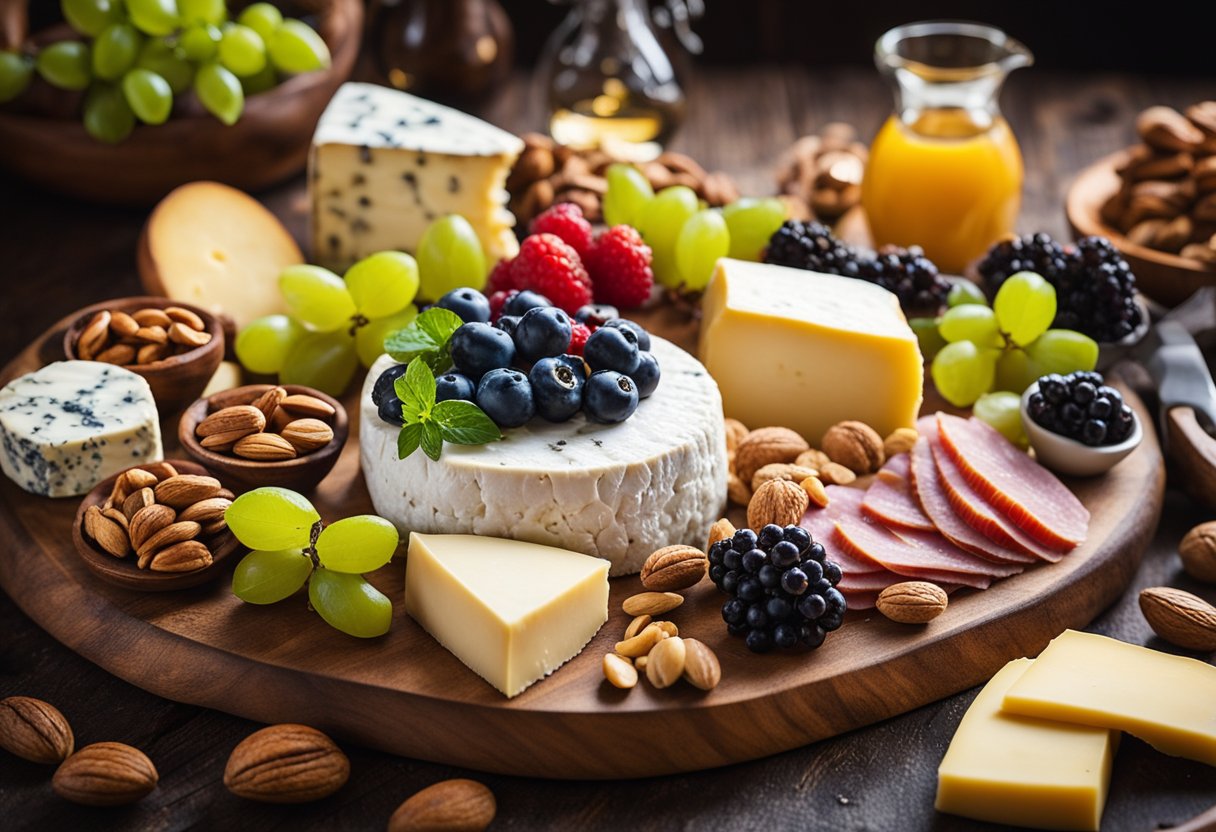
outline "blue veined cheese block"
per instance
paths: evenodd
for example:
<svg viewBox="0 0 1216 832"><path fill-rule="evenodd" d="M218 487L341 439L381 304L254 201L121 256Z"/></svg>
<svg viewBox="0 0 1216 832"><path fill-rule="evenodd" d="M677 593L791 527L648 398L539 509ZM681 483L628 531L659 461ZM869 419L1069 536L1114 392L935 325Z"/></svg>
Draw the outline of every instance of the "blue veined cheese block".
<svg viewBox="0 0 1216 832"><path fill-rule="evenodd" d="M27 492L58 498L85 494L106 477L132 466L163 459L158 413L149 386L141 376L120 367L89 361L56 362L14 380L0 390L0 441L3 449L0 466L8 477Z"/></svg>

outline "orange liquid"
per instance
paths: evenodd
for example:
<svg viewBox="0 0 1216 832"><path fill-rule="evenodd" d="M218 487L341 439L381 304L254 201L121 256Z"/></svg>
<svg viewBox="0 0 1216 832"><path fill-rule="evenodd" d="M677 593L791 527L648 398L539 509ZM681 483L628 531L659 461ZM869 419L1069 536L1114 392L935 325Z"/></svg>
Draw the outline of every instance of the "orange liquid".
<svg viewBox="0 0 1216 832"><path fill-rule="evenodd" d="M1015 138L1004 118L999 118L989 127L978 127L963 110L927 111L910 127L894 115L887 121L874 141L862 186L862 200L875 244L919 245L943 272L959 274L969 262L981 257L993 243L1013 231L1019 207L1023 172L1022 158Z"/></svg>

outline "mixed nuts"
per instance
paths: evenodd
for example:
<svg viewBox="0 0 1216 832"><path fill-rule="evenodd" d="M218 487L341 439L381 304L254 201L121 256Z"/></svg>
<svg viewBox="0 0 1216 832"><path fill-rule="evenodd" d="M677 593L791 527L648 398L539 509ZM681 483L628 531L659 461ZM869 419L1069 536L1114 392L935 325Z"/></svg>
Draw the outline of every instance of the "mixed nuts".
<svg viewBox="0 0 1216 832"><path fill-rule="evenodd" d="M192 311L183 307L171 306L164 308L147 307L130 313L119 310L102 310L95 313L81 330L75 342L76 357L83 360L92 360L122 366L146 365L189 352L210 343L213 337L200 317Z"/></svg>
<svg viewBox="0 0 1216 832"><path fill-rule="evenodd" d="M228 405L210 413L195 427L195 434L203 448L253 461L272 462L288 460L313 453L329 445L334 439L333 421L337 410L325 400L306 394L288 394L283 387L275 387L260 394L254 394L247 404Z"/></svg>

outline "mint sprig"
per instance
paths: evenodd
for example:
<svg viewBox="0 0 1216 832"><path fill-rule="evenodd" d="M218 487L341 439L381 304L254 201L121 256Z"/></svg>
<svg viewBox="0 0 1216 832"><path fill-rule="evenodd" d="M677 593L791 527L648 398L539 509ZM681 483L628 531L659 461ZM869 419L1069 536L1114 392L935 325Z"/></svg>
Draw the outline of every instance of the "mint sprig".
<svg viewBox="0 0 1216 832"><path fill-rule="evenodd" d="M408 326L389 335L385 341L385 349L393 359L401 363L411 362L416 358L421 358L434 374L449 369L451 361L447 343L452 335L463 323L462 319L450 310L439 307L431 307L417 316Z"/></svg>
<svg viewBox="0 0 1216 832"><path fill-rule="evenodd" d="M436 385L432 370L424 356L420 355L410 361L405 373L394 382L394 389L402 404L402 415L405 422L398 436L398 459L404 459L420 448L432 460L439 460L444 442L463 445L477 445L500 439L502 435L496 424L474 403L461 400L436 401Z"/></svg>

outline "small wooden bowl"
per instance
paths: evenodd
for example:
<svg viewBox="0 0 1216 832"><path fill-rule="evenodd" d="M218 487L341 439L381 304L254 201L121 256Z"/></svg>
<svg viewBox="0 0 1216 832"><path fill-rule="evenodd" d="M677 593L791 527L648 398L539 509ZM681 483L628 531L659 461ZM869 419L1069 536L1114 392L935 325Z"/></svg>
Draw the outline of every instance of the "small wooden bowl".
<svg viewBox="0 0 1216 832"><path fill-rule="evenodd" d="M123 588L151 592L157 592L184 589L201 585L218 577L226 561L242 547L234 535L226 530L205 541L212 553L213 563L205 568L186 573L160 572L137 568L135 557L117 558L100 549L83 532L83 521L85 513L90 506L101 505L110 495L120 471L100 483L84 497L75 516L72 531L74 545L87 567L102 580ZM208 470L190 460L167 460L180 474L211 475Z"/></svg>
<svg viewBox="0 0 1216 832"><path fill-rule="evenodd" d="M1069 223L1076 237L1098 235L1109 238L1127 261L1136 277L1137 286L1144 294L1165 305L1174 306L1184 301L1200 288L1216 284L1216 266L1133 243L1117 230L1105 224L1100 215L1102 205L1119 190L1121 181L1116 171L1128 157L1130 150L1124 150L1106 157L1082 171L1070 188L1066 200L1066 211Z"/></svg>
<svg viewBox="0 0 1216 832"><path fill-rule="evenodd" d="M132 312L146 308L182 307L198 315L204 322L206 331L214 336L207 345L145 365L128 365L123 367L141 376L148 382L162 418L176 414L202 393L223 359L225 346L223 326L214 315L201 308L162 297L142 296L108 300L79 310L74 322L64 334L63 346L65 357L77 361L76 344L83 329L93 315L102 310Z"/></svg>
<svg viewBox="0 0 1216 832"><path fill-rule="evenodd" d="M18 110L25 96L0 111L0 166L48 190L105 203L142 206L152 204L179 185L196 180L216 180L247 191L259 191L288 178L304 168L316 122L339 86L349 77L357 59L362 35L363 0L297 0L282 4L292 13L315 12L318 31L330 49L332 61L330 68L292 77L273 89L248 97L241 118L229 127L204 111L188 92L167 122L156 126L139 125L124 141L110 146L87 135L78 114L66 119ZM23 0L8 0L0 4L4 16L0 48L19 48L27 39ZM28 39L38 43L48 38L41 32Z"/></svg>
<svg viewBox="0 0 1216 832"><path fill-rule="evenodd" d="M298 385L281 385L289 395L304 394L323 400L335 409L332 424L334 436L330 443L317 451L285 461L255 461L218 453L202 446L195 432L199 423L211 413L228 406L246 404L277 385L262 384L244 386L220 392L208 398L197 400L186 409L179 422L178 437L180 444L189 455L213 471L237 494L263 486L277 486L305 493L316 487L329 473L337 462L349 434L349 421L345 408L338 400L318 390Z"/></svg>

